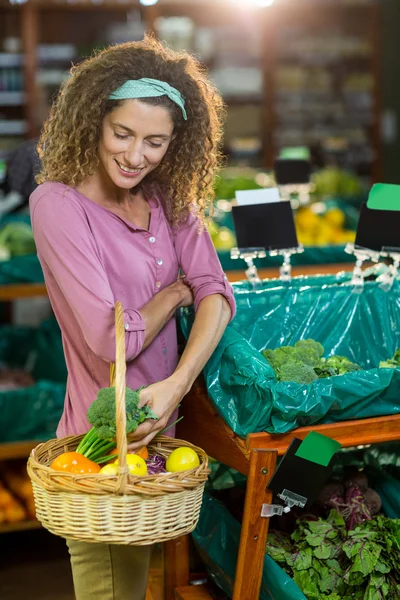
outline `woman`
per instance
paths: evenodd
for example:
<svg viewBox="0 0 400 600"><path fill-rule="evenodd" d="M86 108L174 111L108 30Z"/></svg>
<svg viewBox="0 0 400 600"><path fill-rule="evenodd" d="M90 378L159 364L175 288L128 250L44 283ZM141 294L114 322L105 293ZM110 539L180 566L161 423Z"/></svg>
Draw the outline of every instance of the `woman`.
<svg viewBox="0 0 400 600"><path fill-rule="evenodd" d="M70 77L63 86L44 128L39 147L42 164L38 187L30 198L32 225L51 303L61 328L66 360L69 372L64 412L57 431L59 438L88 431L87 410L100 388L109 386L109 363L115 360L114 301L121 300L125 310L127 385L133 389L148 385L141 393L141 404L149 404L160 419L139 425L131 449L147 445L156 434L175 418L178 405L213 352L236 308L231 289L225 278L208 233L203 230L204 215L212 199L212 184L219 157L218 148L221 136L222 100L192 56L168 50L152 38L112 47L73 68ZM68 541L77 600L144 599L150 551L148 547L110 546ZM178 360L175 310L194 303L196 317L183 356Z"/></svg>

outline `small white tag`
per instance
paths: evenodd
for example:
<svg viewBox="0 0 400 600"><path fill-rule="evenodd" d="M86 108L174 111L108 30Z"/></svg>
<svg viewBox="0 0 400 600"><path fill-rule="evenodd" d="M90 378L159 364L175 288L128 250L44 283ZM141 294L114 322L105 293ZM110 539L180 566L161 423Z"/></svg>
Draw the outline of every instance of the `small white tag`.
<svg viewBox="0 0 400 600"><path fill-rule="evenodd" d="M280 200L280 196L278 188L262 188L264 189L246 190L237 190L235 193L237 204L241 206L270 203L279 202Z"/></svg>

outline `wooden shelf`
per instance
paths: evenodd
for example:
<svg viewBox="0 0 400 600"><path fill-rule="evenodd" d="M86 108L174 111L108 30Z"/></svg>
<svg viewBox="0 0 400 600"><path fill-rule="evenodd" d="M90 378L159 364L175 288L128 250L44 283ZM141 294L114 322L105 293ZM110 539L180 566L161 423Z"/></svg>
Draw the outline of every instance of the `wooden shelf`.
<svg viewBox="0 0 400 600"><path fill-rule="evenodd" d="M262 504L271 504L272 496L268 489L269 482L276 468L278 454L283 456L294 437L302 439L311 431L317 431L340 442L343 447L349 447L400 440L400 415L349 421L299 428L282 435L273 435L265 432L249 434L245 439L236 435L217 412L210 400L203 380L199 378L181 405L181 415L185 417L177 426L177 437L188 441L204 449L208 455L248 476L245 505L233 594L233 600L253 600L259 595L268 529L269 519L260 517ZM197 600L197 595L192 596L192 590L187 586L189 575L186 584L182 587L182 583L177 582L175 592L177 600ZM205 588L203 596L198 596L199 600L212 600ZM178 557L181 562L186 559L182 554ZM167 565L173 572L174 566Z"/></svg>
<svg viewBox="0 0 400 600"><path fill-rule="evenodd" d="M292 266L292 276L324 274L336 274L341 271L351 272L354 267L354 263L336 263L334 264L324 264L304 265ZM270 268L259 268L258 271L259 276L262 280L267 279L277 278L280 276L279 267L272 267ZM245 270L226 271L227 278L231 282L236 282L246 280Z"/></svg>
<svg viewBox="0 0 400 600"><path fill-rule="evenodd" d="M20 298L26 298L47 295L46 287L44 283L13 284L0 285L0 301L10 301ZM323 274L335 274L341 271L351 272L354 267L354 263L336 263L332 264L326 264L304 265L292 266L292 276ZM257 269L261 279L275 278L279 277L279 267ZM226 271L229 282L234 282L246 280L245 270L238 269L233 271Z"/></svg>
<svg viewBox="0 0 400 600"><path fill-rule="evenodd" d="M6 523L0 524L0 534L30 530L41 529L42 527L41 523L35 519L34 520L15 522L17 523Z"/></svg>
<svg viewBox="0 0 400 600"><path fill-rule="evenodd" d="M285 453L294 437L304 439L310 431L317 431L324 435L335 439L345 447L349 447L400 440L400 415L387 416L302 427L285 434L270 434L265 432L248 434L247 438L241 438L234 433L219 415L208 397L203 380L199 379L194 386L189 394L188 399L183 402L181 412L184 418L178 425L179 436L201 447L211 456L217 460L246 474L249 470L249 459L252 450L260 449L276 451L280 456Z"/></svg>
<svg viewBox="0 0 400 600"><path fill-rule="evenodd" d="M26 284L9 284L0 286L0 301L10 301L19 298L24 298L40 296L47 296L47 291L44 283L34 283L30 284L28 283Z"/></svg>
<svg viewBox="0 0 400 600"><path fill-rule="evenodd" d="M6 460L22 458L28 458L29 455L32 449L37 446L40 442L40 440L31 440L33 441L12 442L4 443L0 443L0 462Z"/></svg>
<svg viewBox="0 0 400 600"><path fill-rule="evenodd" d="M175 593L176 600L210 600L211 597L205 586L201 585L202 586L185 586L176 588Z"/></svg>

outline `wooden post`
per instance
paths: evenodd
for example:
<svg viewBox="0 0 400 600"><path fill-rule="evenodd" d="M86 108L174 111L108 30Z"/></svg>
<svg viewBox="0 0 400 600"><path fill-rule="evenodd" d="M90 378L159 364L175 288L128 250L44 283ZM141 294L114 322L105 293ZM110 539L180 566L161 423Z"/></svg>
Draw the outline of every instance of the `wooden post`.
<svg viewBox="0 0 400 600"><path fill-rule="evenodd" d="M189 540L188 536L184 536L168 542L164 543L164 586L165 600L175 600L175 590L179 587L188 585L190 576L189 569Z"/></svg>
<svg viewBox="0 0 400 600"><path fill-rule="evenodd" d="M151 34L157 37L157 32L155 24L156 19L159 15L159 9L157 5L151 5L143 7L144 13L144 18L146 25L146 31Z"/></svg>
<svg viewBox="0 0 400 600"><path fill-rule="evenodd" d="M373 101L372 148L375 154L372 169L372 179L371 183L377 183L382 181L383 173L383 151L381 123L382 115L382 56L381 33L381 27L382 19L381 8L378 4L367 7L369 10L369 27L370 37L373 46L372 53L371 69L374 81Z"/></svg>
<svg viewBox="0 0 400 600"><path fill-rule="evenodd" d="M277 13L274 7L267 7L263 12L260 20L262 32L262 61L263 83L263 100L262 111L263 119L262 126L263 148L263 157L264 167L268 169L273 169L276 152L276 147L275 138L277 123L276 71L278 66L277 59Z"/></svg>
<svg viewBox="0 0 400 600"><path fill-rule="evenodd" d="M261 517L262 504L271 504L272 493L267 490L267 486L275 470L277 458L277 451L267 450L251 450L250 461L250 469L248 477L247 487L239 550L233 595L233 600L254 600L259 598L269 523L269 518Z"/></svg>
<svg viewBox="0 0 400 600"><path fill-rule="evenodd" d="M36 95L37 56L38 38L38 10L35 4L29 1L22 6L21 13L21 27L24 57L24 73L26 100L27 136L31 138L37 136L38 132L38 125L36 115Z"/></svg>

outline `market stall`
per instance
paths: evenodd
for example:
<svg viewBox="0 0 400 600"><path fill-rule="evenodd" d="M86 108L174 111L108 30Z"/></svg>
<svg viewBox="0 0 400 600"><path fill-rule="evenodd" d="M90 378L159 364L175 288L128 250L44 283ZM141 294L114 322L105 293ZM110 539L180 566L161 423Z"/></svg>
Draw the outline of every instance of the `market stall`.
<svg viewBox="0 0 400 600"><path fill-rule="evenodd" d="M203 382L199 380L183 403L182 408L183 419L179 424L179 436L203 448L210 456L248 476L244 515L242 526L238 559L236 570L233 600L253 600L259 596L266 543L268 533L269 519L261 516L262 505L271 503L272 494L268 490L267 486L275 470L277 458L285 453L294 437L302 439L311 431L317 431L340 442L345 447L350 447L396 440L400 440L400 415L360 420L345 421L340 423L301 428L283 435L273 435L266 433L249 434L246 438L237 436L226 424L212 405ZM188 585L190 578L188 571L175 569L167 563L167 569L176 575L175 584L177 588L178 598L198 600L209 598L204 589L197 593L197 589ZM183 565L189 565L183 556L188 546L182 541L169 543L175 548L175 552L168 551L167 558L174 559ZM174 591L169 589L166 598L172 600Z"/></svg>
<svg viewBox="0 0 400 600"><path fill-rule="evenodd" d="M259 597L269 521L262 508L271 504L272 493L267 488L276 468L278 456L284 455L295 438L304 439L311 431L320 433L339 442L345 448L400 440L400 431L398 365L386 360L399 347L398 304L398 281L387 273L376 281L366 282L362 273L350 280L345 274L337 277L307 277L286 281L250 282L235 285L238 314L233 325L229 326L217 350L204 370L204 380L199 380L183 403L183 419L179 426L179 435L204 448L210 456L248 476L238 558L232 596L234 600L252 600ZM306 340L314 345L316 339L327 356L352 357L350 370L309 380L303 379L306 370L292 374L302 359L296 354L296 340ZM357 240L365 243L364 251L371 256L376 249L396 245L396 238L390 238L389 226L381 228L372 241L364 207L357 232ZM197 598L195 591L184 585L182 576L177 582L179 598ZM399 219L397 214L378 210L373 217L385 219ZM181 321L185 337L190 329L190 315L186 314ZM284 376L286 359L292 369L290 376ZM397 277L396 263L392 270ZM324 366L330 360L322 358Z"/></svg>

